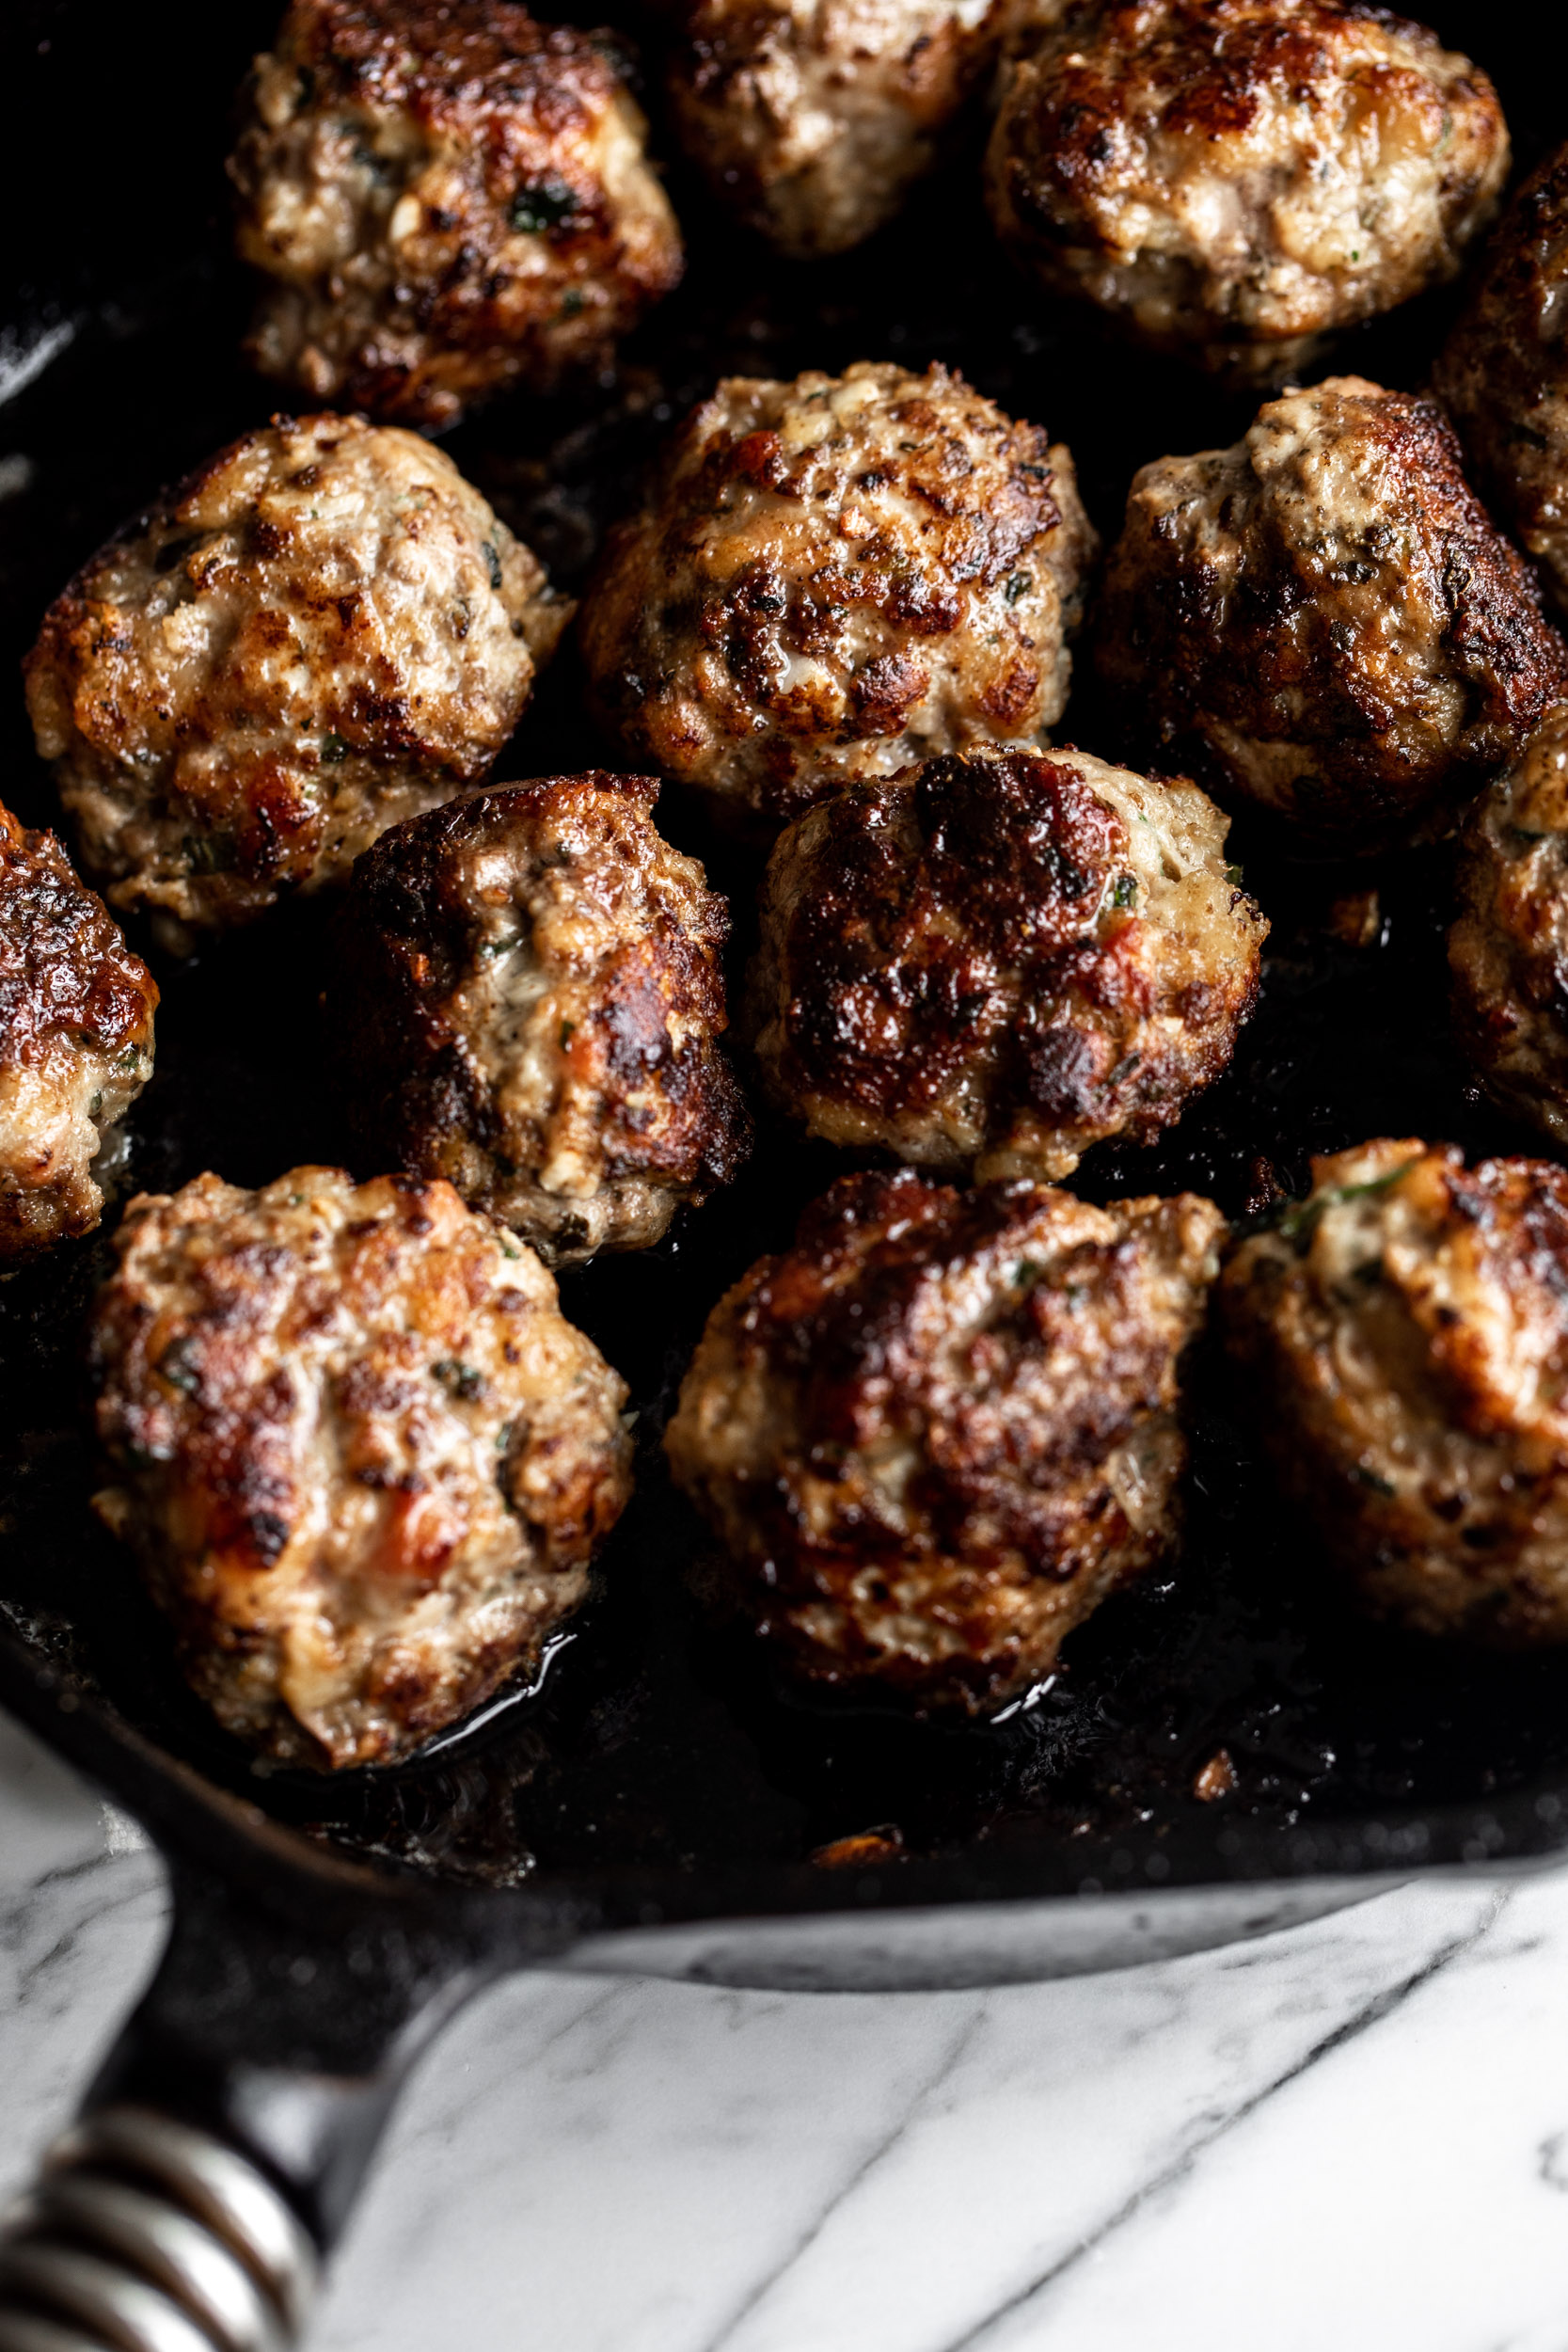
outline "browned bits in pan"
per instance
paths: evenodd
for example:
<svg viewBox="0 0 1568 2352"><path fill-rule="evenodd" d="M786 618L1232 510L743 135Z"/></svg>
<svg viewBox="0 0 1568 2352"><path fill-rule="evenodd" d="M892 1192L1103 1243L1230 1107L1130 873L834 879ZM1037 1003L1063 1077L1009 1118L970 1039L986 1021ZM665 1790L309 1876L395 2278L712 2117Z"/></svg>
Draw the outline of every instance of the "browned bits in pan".
<svg viewBox="0 0 1568 2352"><path fill-rule="evenodd" d="M1123 534L1109 557L1097 652L1102 677L1141 713L1146 732L1228 803L1259 805L1314 848L1367 849L1449 822L1455 805L1515 754L1545 708L1568 685L1568 648L1543 618L1534 579L1465 484L1453 432L1433 403L1349 375L1266 403L1243 439L1229 449L1157 460L1139 470L1130 492Z"/></svg>
<svg viewBox="0 0 1568 2352"><path fill-rule="evenodd" d="M515 726L572 607L548 590L542 568L444 454L412 433L325 414L298 421L282 417L221 452L96 554L51 608L26 664L27 699L40 752L51 761L86 864L116 908L150 910L169 945L253 917L285 895L341 881L356 854L388 824L445 799L486 771Z"/></svg>
<svg viewBox="0 0 1568 2352"><path fill-rule="evenodd" d="M509 0L294 0L271 52L257 59L248 89L247 119L229 168L239 197L239 251L267 278L248 347L259 368L317 401L341 402L426 427L447 426L471 402L514 385L538 390L604 363L616 339L678 281L683 262L677 224L644 151L645 128L607 35L540 24Z"/></svg>
<svg viewBox="0 0 1568 2352"><path fill-rule="evenodd" d="M1238 1248L1222 1276L1218 1303L1265 1443L1287 1492L1311 1519L1371 1611L1419 1631L1517 1645L1568 1641L1568 1171L1525 1158L1486 1159L1468 1170L1457 1148L1386 1138L1314 1161L1311 1195Z"/></svg>
<svg viewBox="0 0 1568 2352"><path fill-rule="evenodd" d="M144 962L130 951L100 898L81 883L53 833L27 830L0 803L0 1268L96 1227L119 1138L117 1125L150 1075L158 990Z"/></svg>
<svg viewBox="0 0 1568 2352"><path fill-rule="evenodd" d="M386 1160L450 1179L471 1204L490 1210L555 1263L657 1241L681 1201L699 1201L732 1174L747 1150L751 1122L718 1040L726 1024L721 956L729 912L697 863L670 848L652 820L657 780L592 772L483 790L391 830L358 864L343 909L328 1014L363 1132Z"/></svg>
<svg viewBox="0 0 1568 2352"><path fill-rule="evenodd" d="M673 1472L709 1519L729 1554L726 1595L800 1675L825 1685L879 1684L923 1701L985 1710L1050 1671L1063 1638L1113 1590L1148 1568L1172 1543L1185 1447L1179 1422L1178 1359L1201 1320L1224 1224L1212 1203L1190 1195L1092 1206L1063 1192L1021 1182L960 1193L907 1172L845 1177L803 1215L793 1247L754 1265L712 1311L665 1438Z"/></svg>
<svg viewBox="0 0 1568 2352"><path fill-rule="evenodd" d="M843 1145L882 1144L911 1162L990 1176L1065 1176L1092 1143L1117 1133L1150 1141L1226 1065L1256 994L1265 920L1224 863L1227 818L1190 783L1150 781L1075 751L942 757L886 780L855 784L822 801L779 837L763 884L761 948L751 977L749 1018L768 1091L813 1132Z"/></svg>
<svg viewBox="0 0 1568 2352"><path fill-rule="evenodd" d="M115 1480L95 1501L101 1518L136 1550L154 1597L174 1621L188 1678L228 1728L285 1761L334 1766L387 1762L408 1753L538 1658L542 1643L584 1597L591 1553L622 1511L631 1487L624 1383L558 1310L554 1282L534 1255L440 1184L384 1177L357 1187L338 1169L303 1167L251 1193L202 1175L175 1194L135 1200L118 1236L119 1267L99 1295L90 1339L98 1428Z"/></svg>
<svg viewBox="0 0 1568 2352"><path fill-rule="evenodd" d="M759 834L775 830L826 789L853 776L890 774L913 759L990 740L1034 742L1063 708L1093 535L1078 500L1069 454L1033 425L1016 422L946 370L863 363L837 378L812 373L786 383L730 378L681 427L643 509L613 532L581 618L582 647L596 708L636 759L704 792L721 819Z"/></svg>

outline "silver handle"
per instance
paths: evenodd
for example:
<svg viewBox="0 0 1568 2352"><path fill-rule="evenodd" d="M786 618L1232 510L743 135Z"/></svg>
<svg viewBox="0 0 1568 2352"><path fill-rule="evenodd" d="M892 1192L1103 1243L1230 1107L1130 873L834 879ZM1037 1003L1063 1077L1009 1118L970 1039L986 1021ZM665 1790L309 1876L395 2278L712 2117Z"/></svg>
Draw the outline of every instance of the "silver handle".
<svg viewBox="0 0 1568 2352"><path fill-rule="evenodd" d="M37 2187L7 2219L0 2244L0 2352L286 2352L296 2341L315 2291L320 2265L313 2244L291 2207L255 2166L212 2135L146 2107L120 2105L95 2111L68 2132L47 2154Z"/></svg>

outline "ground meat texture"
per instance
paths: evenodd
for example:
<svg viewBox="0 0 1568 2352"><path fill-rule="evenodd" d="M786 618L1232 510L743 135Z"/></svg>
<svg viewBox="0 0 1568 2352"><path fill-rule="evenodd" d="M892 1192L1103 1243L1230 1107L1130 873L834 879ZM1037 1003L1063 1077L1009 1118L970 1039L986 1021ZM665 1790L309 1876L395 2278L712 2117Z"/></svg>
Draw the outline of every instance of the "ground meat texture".
<svg viewBox="0 0 1568 2352"><path fill-rule="evenodd" d="M1433 386L1454 421L1487 501L1536 560L1560 608L1568 612L1568 145L1555 151L1519 192L1493 242L1469 302L1433 367Z"/></svg>
<svg viewBox="0 0 1568 2352"><path fill-rule="evenodd" d="M542 1644L584 1597L591 1555L629 1498L625 1385L559 1311L554 1281L533 1254L441 1183L384 1177L358 1186L339 1169L303 1167L251 1193L203 1174L176 1194L134 1200L117 1239L119 1264L97 1300L89 1343L98 1431L115 1479L94 1501L101 1518L136 1550L153 1597L174 1622L186 1676L226 1727L282 1760L319 1767L386 1763L407 1754L538 1660Z"/></svg>
<svg viewBox="0 0 1568 2352"><path fill-rule="evenodd" d="M1464 479L1456 438L1433 404L1347 376L1265 404L1243 439L1231 449L1157 460L1134 476L1122 535L1108 560L1097 652L1102 677L1141 717L1150 747L1192 771L1227 803L1259 805L1314 848L1367 849L1448 824L1454 805L1516 753L1544 711L1568 684L1568 649L1542 616L1533 576L1489 519Z"/></svg>
<svg viewBox="0 0 1568 2352"><path fill-rule="evenodd" d="M1568 1641L1568 1171L1528 1158L1486 1159L1468 1171L1457 1148L1386 1138L1313 1162L1313 1191L1275 1227L1244 1242L1226 1268L1219 1294L1224 1323L1281 1480L1373 1613L1418 1630L1513 1645Z"/></svg>
<svg viewBox="0 0 1568 2352"><path fill-rule="evenodd" d="M1560 1146L1568 1146L1568 702L1552 708L1514 766L1497 780L1472 807L1462 834L1456 882L1461 911L1449 940L1456 1029L1471 1062L1500 1106L1542 1128Z"/></svg>
<svg viewBox="0 0 1568 2352"><path fill-rule="evenodd" d="M81 883L54 834L26 829L0 803L0 1268L96 1227L103 1206L103 1182L112 1173L121 1141L118 1124L150 1075L158 989L143 961L130 951L100 898Z"/></svg>
<svg viewBox="0 0 1568 2352"><path fill-rule="evenodd" d="M672 111L683 144L724 202L785 253L803 258L848 250L895 215L909 185L937 161L942 134L992 64L1001 30L1004 0L807 0L803 8L777 0L695 0L686 13L669 75Z"/></svg>
<svg viewBox="0 0 1568 2352"><path fill-rule="evenodd" d="M246 121L229 169L239 195L239 249L268 279L247 350L261 370L320 401L342 401L432 429L447 426L473 400L514 386L541 390L606 361L612 342L679 280L683 258L676 220L644 153L645 123L627 88L609 35L543 25L508 0L294 0L271 52L255 61Z"/></svg>
<svg viewBox="0 0 1568 2352"><path fill-rule="evenodd" d="M1035 741L1063 709L1070 665L1066 641L1078 623L1094 535L1078 500L1069 454L1035 426L1016 422L940 365L919 376L892 364L857 364L840 378L809 373L790 382L725 380L679 432L642 511L613 532L581 620L583 653L599 712L638 760L699 789L736 829L770 834L825 790L855 775L889 775L913 759L990 739Z"/></svg>
<svg viewBox="0 0 1568 2352"><path fill-rule="evenodd" d="M803 1677L824 1684L889 1686L921 1701L983 1711L1050 1671L1063 1638L1114 1589L1145 1570L1171 1546L1185 1450L1178 1416L1180 1354L1201 1320L1224 1222L1210 1202L1189 1195L1092 1206L1053 1189L1018 1182L960 1193L906 1172L845 1177L804 1215L792 1248L756 1263L713 1311L665 1438L673 1472L721 1535L730 1560L723 1594Z"/></svg>
<svg viewBox="0 0 1568 2352"><path fill-rule="evenodd" d="M1227 1063L1256 994L1265 920L1224 863L1227 819L1194 785L1148 780L1078 753L945 756L891 778L847 786L796 820L774 846L762 894L761 946L751 976L749 1023L770 1095L814 1134L848 1146L882 1145L913 1162L990 1177L1063 1177L1094 1142L1117 1133L1150 1141Z"/></svg>
<svg viewBox="0 0 1568 2352"><path fill-rule="evenodd" d="M1182 351L1224 372L1276 382L1302 369L1326 333L1375 315L1455 275L1466 246L1491 217L1510 163L1507 128L1488 77L1420 25L1354 0L1081 0L1013 64L987 160L988 199L999 233L1052 292L1086 298L1156 347Z"/></svg>
<svg viewBox="0 0 1568 2352"><path fill-rule="evenodd" d="M681 1202L698 1202L734 1172L749 1143L749 1119L718 1040L727 1022L721 956L730 922L724 898L708 889L702 866L670 848L652 820L657 780L591 773L483 790L392 830L358 865L342 912L328 1019L343 1048L344 1073L371 1147L392 1163L448 1178L468 1201L501 1219L556 1263L657 1242Z"/></svg>
<svg viewBox="0 0 1568 2352"><path fill-rule="evenodd" d="M29 708L40 755L51 761L85 861L116 908L150 910L170 946L189 947L194 933L251 919L286 894L341 881L356 855L388 824L443 801L487 771L514 727L573 607L549 592L542 567L441 453L412 433L326 414L297 422L281 418L227 448L93 557L50 610L25 667Z"/></svg>

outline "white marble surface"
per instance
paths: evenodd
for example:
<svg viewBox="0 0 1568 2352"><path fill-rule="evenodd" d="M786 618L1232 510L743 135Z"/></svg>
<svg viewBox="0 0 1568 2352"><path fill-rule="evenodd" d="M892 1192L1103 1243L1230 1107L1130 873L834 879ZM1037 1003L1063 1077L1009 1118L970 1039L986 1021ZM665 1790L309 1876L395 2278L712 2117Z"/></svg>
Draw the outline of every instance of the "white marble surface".
<svg viewBox="0 0 1568 2352"><path fill-rule="evenodd" d="M1499 1889L1474 1883L1406 1889L1324 1922L1248 1947L1096 1979L986 1994L811 1998L546 1977L510 1981L470 2009L429 2056L405 2098L317 2319L311 2352L1568 2352L1568 1874ZM158 1866L134 1832L0 1720L0 2193L17 2185L62 2118L154 1957L165 1899Z"/></svg>

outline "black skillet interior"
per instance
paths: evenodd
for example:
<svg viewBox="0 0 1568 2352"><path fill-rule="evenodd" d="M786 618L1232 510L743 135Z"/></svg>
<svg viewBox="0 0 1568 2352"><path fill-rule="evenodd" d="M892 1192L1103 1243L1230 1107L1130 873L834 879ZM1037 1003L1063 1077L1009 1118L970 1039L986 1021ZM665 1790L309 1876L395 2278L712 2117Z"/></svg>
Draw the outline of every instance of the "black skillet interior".
<svg viewBox="0 0 1568 2352"><path fill-rule="evenodd" d="M927 1901L1005 1883L1019 1891L1525 1856L1568 1839L1568 1658L1493 1659L1375 1632L1348 1612L1272 1494L1210 1359L1193 1366L1196 1438L1188 1536L1179 1565L1106 1605L1069 1643L1061 1675L997 1724L955 1728L882 1708L808 1704L774 1685L766 1658L705 1626L687 1589L702 1534L662 1476L657 1433L711 1302L844 1162L769 1132L739 1183L657 1248L570 1273L562 1299L630 1381L643 1435L638 1499L605 1556L599 1591L531 1692L515 1694L403 1770L324 1777L261 1771L186 1693L126 1559L90 1519L76 1351L84 1306L107 1253L102 1236L0 1285L0 1612L9 1630L6 1684L70 1688L99 1724L123 1724L333 1850L470 1886L599 1889L607 1917L628 1873L669 1912L723 1910L743 1878L750 1908L833 1904L832 1877L798 1867L831 1840L895 1824ZM21 340L53 319L73 324L71 345L0 414L4 795L32 822L52 818L50 788L30 747L14 666L66 575L143 498L276 405L234 354L245 295L228 256L221 167L230 92L272 13L247 5L154 56L139 11L56 4L19 9L7 34L14 107L40 126L28 202L40 260L11 303ZM665 427L720 373L940 358L1071 445L1095 519L1111 533L1132 469L1152 454L1232 439L1251 411L1197 377L1128 351L1032 293L994 250L968 154L918 194L906 217L858 255L814 268L783 264L725 226L678 170L671 180L692 247L687 284L626 352L620 378L566 401L502 404L454 435L451 451L571 585ZM1471 1152L1541 1148L1478 1102L1447 1038L1443 947L1449 874L1443 848L1352 869L1289 866L1238 824L1232 845L1275 925L1263 999L1231 1072L1158 1150L1098 1152L1079 1175L1088 1194L1197 1187L1241 1217L1275 1185L1301 1189L1308 1153L1384 1132L1455 1139ZM166 1188L207 1168L253 1184L301 1160L356 1162L322 1054L320 916L301 906L179 968L161 959L157 1076L134 1115L135 1183ZM1433 13L1498 79L1524 163L1567 126L1545 119L1529 0ZM601 762L569 653L555 665L498 772L511 778ZM1334 364L1418 387L1452 304L1431 298L1346 341ZM743 958L755 868L708 837L693 811L667 793L660 822L732 891ZM1060 736L1115 754L1119 715L1080 689ZM1223 1747L1238 1784L1224 1805L1197 1803L1194 1775ZM1343 945L1345 898L1375 888L1369 945Z"/></svg>

